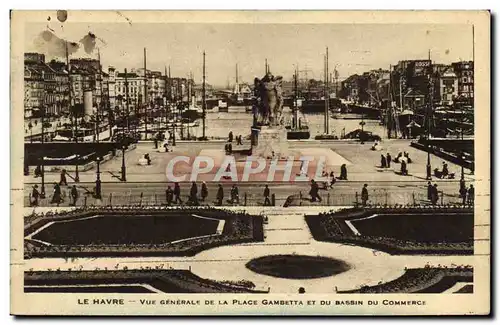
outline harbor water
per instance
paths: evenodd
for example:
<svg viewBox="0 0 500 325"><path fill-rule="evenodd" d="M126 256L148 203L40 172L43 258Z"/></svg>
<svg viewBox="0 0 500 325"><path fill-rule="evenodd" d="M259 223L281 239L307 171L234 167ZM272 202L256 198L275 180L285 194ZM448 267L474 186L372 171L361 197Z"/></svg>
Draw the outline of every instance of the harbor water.
<svg viewBox="0 0 500 325"><path fill-rule="evenodd" d="M226 139L231 130L235 136L240 134L245 137L249 135L253 119L252 113L245 112L244 108L240 111L231 110L228 112L207 112L206 119L206 137L215 139L219 138ZM360 123L363 119L350 116L349 117L338 115L338 118L329 117L329 133L340 137L345 131L345 134L357 129L361 128ZM310 131L311 139L320 134L324 134L324 115L319 113L306 113L301 115L301 119L305 118ZM373 132L383 138L387 135L384 126L380 125L378 120L365 120L364 130ZM198 127L189 127L189 134L198 137L202 137L202 122L200 118ZM291 118L291 112L284 111L285 118ZM187 134L187 128L183 131Z"/></svg>

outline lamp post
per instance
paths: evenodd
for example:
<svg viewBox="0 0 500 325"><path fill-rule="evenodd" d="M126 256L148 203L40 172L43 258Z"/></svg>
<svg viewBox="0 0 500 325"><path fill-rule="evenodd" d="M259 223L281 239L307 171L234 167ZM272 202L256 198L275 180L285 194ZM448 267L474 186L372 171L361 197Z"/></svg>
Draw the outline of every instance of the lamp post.
<svg viewBox="0 0 500 325"><path fill-rule="evenodd" d="M42 180L41 187L40 198L44 199L45 197L45 188L44 171L44 157L42 152L41 163L41 182Z"/></svg>
<svg viewBox="0 0 500 325"><path fill-rule="evenodd" d="M45 108L46 107L42 106L41 122L42 126L41 141L42 146L41 147L42 154L41 161L41 174L42 180L40 197L43 198L45 198L45 188L44 169L44 165L43 146L45 138L44 129L44 122L45 124L44 118L45 112Z"/></svg>
<svg viewBox="0 0 500 325"><path fill-rule="evenodd" d="M102 158L99 156L96 157L97 167L96 175L95 190L95 198L100 199L102 198L101 191L101 186L100 173L101 175L100 168L100 162Z"/></svg>
<svg viewBox="0 0 500 325"><path fill-rule="evenodd" d="M173 115L174 116L173 121L173 128L172 141L172 145L175 146L176 146L176 131L175 133L176 125L176 110ZM174 109L174 107L171 108Z"/></svg>
<svg viewBox="0 0 500 325"><path fill-rule="evenodd" d="M75 108L75 145L77 151L78 149L78 115ZM79 155L77 152L75 162L75 176L74 180L75 182L79 182L79 167L78 169L79 163Z"/></svg>
<svg viewBox="0 0 500 325"><path fill-rule="evenodd" d="M121 175L121 180L125 182L126 180L126 174L125 157L125 152L127 148L127 147L124 143L122 146L122 158Z"/></svg>
<svg viewBox="0 0 500 325"><path fill-rule="evenodd" d="M465 160L463 148L464 143L463 142L464 138L463 137L463 128L461 128L460 131L462 143L461 144L461 175L461 179L464 179L464 168Z"/></svg>

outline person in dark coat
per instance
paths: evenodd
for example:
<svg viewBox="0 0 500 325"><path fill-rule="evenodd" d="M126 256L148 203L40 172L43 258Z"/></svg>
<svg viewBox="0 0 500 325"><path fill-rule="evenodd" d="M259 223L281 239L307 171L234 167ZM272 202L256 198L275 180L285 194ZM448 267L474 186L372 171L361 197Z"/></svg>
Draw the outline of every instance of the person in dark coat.
<svg viewBox="0 0 500 325"><path fill-rule="evenodd" d="M333 171L331 171L329 176L330 178L330 188L333 188L334 183L335 185L336 179Z"/></svg>
<svg viewBox="0 0 500 325"><path fill-rule="evenodd" d="M401 160L401 175L408 175L407 164L405 160L403 160L405 159Z"/></svg>
<svg viewBox="0 0 500 325"><path fill-rule="evenodd" d="M263 195L264 195L264 206L270 206L271 204L271 202L269 198L270 196L270 190L267 184L266 183L265 187Z"/></svg>
<svg viewBox="0 0 500 325"><path fill-rule="evenodd" d="M219 184L218 187L218 189L216 197L217 201L217 205L221 206L223 201L224 195L223 189L221 184Z"/></svg>
<svg viewBox="0 0 500 325"><path fill-rule="evenodd" d="M347 180L347 171L346 164L342 164L340 170L340 179L343 180Z"/></svg>
<svg viewBox="0 0 500 325"><path fill-rule="evenodd" d="M166 201L168 206L170 206L172 203L174 195L171 186L168 186L166 190Z"/></svg>
<svg viewBox="0 0 500 325"><path fill-rule="evenodd" d="M432 201L433 186L432 185L430 181L429 181L427 185L427 199L430 201Z"/></svg>
<svg viewBox="0 0 500 325"><path fill-rule="evenodd" d="M367 186L369 185L365 183L362 189L361 195L362 205L365 206L366 206L367 202L369 198Z"/></svg>
<svg viewBox="0 0 500 325"><path fill-rule="evenodd" d="M380 165L381 163L381 168L385 168L387 167L386 160L385 156L382 154L381 155L381 161Z"/></svg>
<svg viewBox="0 0 500 325"><path fill-rule="evenodd" d="M460 196L462 199L462 204L465 205L466 205L467 199L467 192L468 192L466 187L464 186L460 188L459 192Z"/></svg>
<svg viewBox="0 0 500 325"><path fill-rule="evenodd" d="M234 132L230 131L228 137L228 141L231 142L233 141L233 133Z"/></svg>
<svg viewBox="0 0 500 325"><path fill-rule="evenodd" d="M203 200L204 202L208 195L208 189L205 181L203 181L201 187L201 198L202 202Z"/></svg>
<svg viewBox="0 0 500 325"><path fill-rule="evenodd" d="M390 153L387 153L386 159L387 167L388 168L390 168L391 162L392 157L391 157Z"/></svg>
<svg viewBox="0 0 500 325"><path fill-rule="evenodd" d="M78 191L76 187L76 185L73 185L70 192L71 197L72 201L71 205L76 206L76 203L78 199L79 195Z"/></svg>
<svg viewBox="0 0 500 325"><path fill-rule="evenodd" d="M56 203L58 207L61 202L62 202L61 193L60 185L56 183L55 182L53 196L51 202L52 204Z"/></svg>
<svg viewBox="0 0 500 325"><path fill-rule="evenodd" d="M41 166L39 165L37 165L36 169L35 167L34 176L35 178L43 176L42 175Z"/></svg>
<svg viewBox="0 0 500 325"><path fill-rule="evenodd" d="M235 185L237 184L233 184L232 188L231 189L231 202L233 205L236 201L237 204L239 204L239 191L237 186Z"/></svg>
<svg viewBox="0 0 500 325"><path fill-rule="evenodd" d="M432 190L432 194L431 201L433 205L436 205L438 200L439 194L438 189L438 185L436 184L435 183Z"/></svg>
<svg viewBox="0 0 500 325"><path fill-rule="evenodd" d="M190 193L189 202L195 205L199 204L198 203L198 199L197 196L198 190L196 182L193 181L192 184L190 191Z"/></svg>
<svg viewBox="0 0 500 325"><path fill-rule="evenodd" d="M33 187L31 197L31 206L33 206L35 207L39 205L39 200L40 194L38 190L38 185L35 184Z"/></svg>
<svg viewBox="0 0 500 325"><path fill-rule="evenodd" d="M444 178L448 176L449 172L447 163L443 162L442 171L442 178Z"/></svg>
<svg viewBox="0 0 500 325"><path fill-rule="evenodd" d="M316 202L316 198L320 203L322 200L322 199L319 195L319 187L317 183L313 178L311 181L311 186L309 194L310 194L312 203L313 202Z"/></svg>
<svg viewBox="0 0 500 325"><path fill-rule="evenodd" d="M67 170L63 169L60 174L60 180L59 185L63 185L67 186L66 171Z"/></svg>
<svg viewBox="0 0 500 325"><path fill-rule="evenodd" d="M462 176L460 180L459 187L459 193L462 193L462 191L464 188L466 193L467 191L465 180L463 176Z"/></svg>
<svg viewBox="0 0 500 325"><path fill-rule="evenodd" d="M174 203L178 203L182 204L183 203L180 197L181 193L181 190L179 184L176 182L174 185L174 192L173 190L174 198Z"/></svg>
<svg viewBox="0 0 500 325"><path fill-rule="evenodd" d="M474 195L475 189L474 191L474 186L471 184L468 190L467 197L467 201L469 205L473 205L474 203Z"/></svg>

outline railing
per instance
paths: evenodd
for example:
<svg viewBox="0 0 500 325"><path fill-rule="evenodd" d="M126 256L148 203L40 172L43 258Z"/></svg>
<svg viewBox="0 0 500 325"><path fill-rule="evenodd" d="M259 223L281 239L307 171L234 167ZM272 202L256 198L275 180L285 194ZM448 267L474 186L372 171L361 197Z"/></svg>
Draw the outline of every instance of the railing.
<svg viewBox="0 0 500 325"><path fill-rule="evenodd" d="M227 192L220 205L213 192L203 201L198 194L198 204L190 202L187 194L181 195L182 204L172 202L172 206L206 205L217 206L315 206L361 206L363 202L359 192L347 193L336 193L332 191L326 192L320 191L321 201L317 200L313 202L309 194L302 192L287 196L271 194L267 203L263 195L244 192L239 194L239 202L232 200ZM103 193L101 199L95 198L93 189L80 190L80 195L76 202L76 206L86 206L90 205L103 206L153 206L168 205L165 191L155 190L139 193L130 191ZM392 206L399 205L415 206L420 205L433 205L424 192L392 192L386 189L376 189L370 191L366 205ZM72 200L68 190L63 190L61 196L63 200L59 205L52 203L52 196L47 193L46 198L38 200L38 206L71 206ZM445 193L440 191L436 205L463 205L463 199L456 194ZM31 194L24 196L24 205L27 207L31 206ZM472 203L467 200L466 205Z"/></svg>

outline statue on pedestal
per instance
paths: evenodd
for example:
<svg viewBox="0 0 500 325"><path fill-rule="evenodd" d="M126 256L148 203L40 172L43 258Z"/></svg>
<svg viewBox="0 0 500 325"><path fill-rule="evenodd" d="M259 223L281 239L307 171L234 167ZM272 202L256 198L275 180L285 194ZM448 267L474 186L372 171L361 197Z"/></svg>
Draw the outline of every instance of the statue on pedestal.
<svg viewBox="0 0 500 325"><path fill-rule="evenodd" d="M252 130L252 154L258 156L270 159L278 158L279 159L286 157L288 152L287 134L282 122L283 95L282 94L282 76L274 77L271 73L267 73L263 79L255 78L254 83L254 92L255 100L253 108L254 119Z"/></svg>
<svg viewBox="0 0 500 325"><path fill-rule="evenodd" d="M254 91L255 101L253 109L254 119L254 126L277 126L281 124L281 118L283 102L282 89L282 76L273 76L269 71L262 79L256 78L254 80Z"/></svg>

